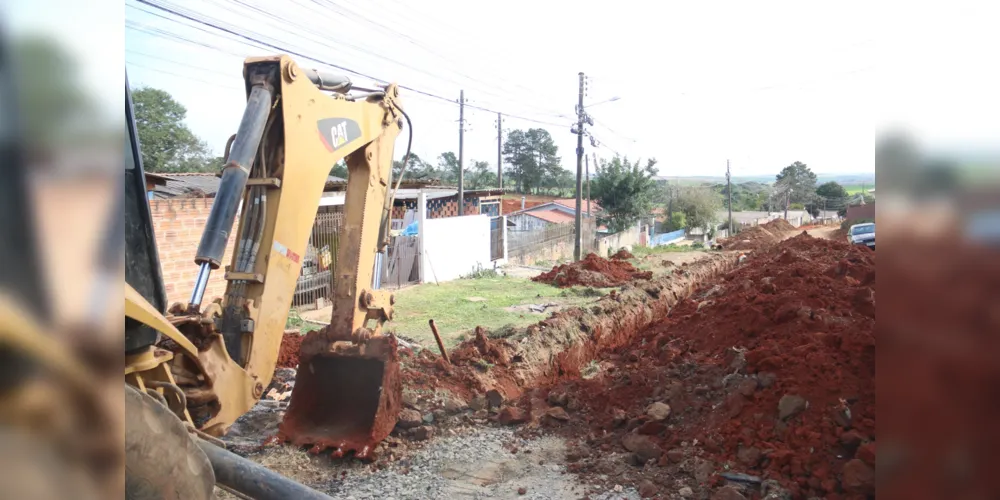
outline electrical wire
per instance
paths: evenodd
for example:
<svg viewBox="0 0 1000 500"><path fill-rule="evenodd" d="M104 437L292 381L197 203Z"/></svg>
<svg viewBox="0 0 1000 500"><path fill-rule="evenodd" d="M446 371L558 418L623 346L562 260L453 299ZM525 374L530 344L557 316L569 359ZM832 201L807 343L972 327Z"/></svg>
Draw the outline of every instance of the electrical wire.
<svg viewBox="0 0 1000 500"><path fill-rule="evenodd" d="M276 45L267 41L261 40L232 28L223 25L223 23L206 21L195 16L160 4L154 0L135 0L143 5L166 12L194 23L204 25L231 35L247 42L252 45L264 47L310 60L359 76L381 82L387 81L366 73L352 69L313 57L300 50L294 50ZM493 113L499 113L505 116L535 123L553 126L564 126L566 125L531 118L520 114L508 113L494 109L466 103L467 107ZM423 90L408 86L400 85L400 88L419 94L453 104L458 104L454 100ZM206 31L195 26L191 26L202 31ZM142 9L138 9L144 12L149 12Z"/></svg>

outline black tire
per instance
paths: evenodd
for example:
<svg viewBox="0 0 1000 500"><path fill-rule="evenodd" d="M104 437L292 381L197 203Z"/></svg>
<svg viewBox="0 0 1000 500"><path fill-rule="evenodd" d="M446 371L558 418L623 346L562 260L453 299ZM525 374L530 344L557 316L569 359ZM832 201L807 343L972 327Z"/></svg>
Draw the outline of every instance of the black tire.
<svg viewBox="0 0 1000 500"><path fill-rule="evenodd" d="M126 461L125 490L127 500L170 500L177 499L194 500L213 499L215 481L214 472L208 459L195 442L182 421L155 399L126 384L125 394L126 410Z"/></svg>

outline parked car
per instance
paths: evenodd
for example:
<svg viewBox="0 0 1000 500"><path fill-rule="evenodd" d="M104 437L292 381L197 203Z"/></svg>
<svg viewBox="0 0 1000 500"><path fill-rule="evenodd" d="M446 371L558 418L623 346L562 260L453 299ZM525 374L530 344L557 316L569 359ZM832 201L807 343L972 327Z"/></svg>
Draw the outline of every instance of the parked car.
<svg viewBox="0 0 1000 500"><path fill-rule="evenodd" d="M848 236L850 243L860 245L865 245L874 250L875 248L875 222L869 222L867 223L854 224L850 227L848 232Z"/></svg>

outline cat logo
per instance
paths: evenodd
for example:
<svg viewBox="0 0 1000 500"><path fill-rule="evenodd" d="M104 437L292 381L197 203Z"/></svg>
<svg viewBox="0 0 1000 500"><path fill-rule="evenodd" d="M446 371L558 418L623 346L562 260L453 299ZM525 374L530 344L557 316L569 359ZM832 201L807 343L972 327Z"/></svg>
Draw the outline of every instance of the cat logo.
<svg viewBox="0 0 1000 500"><path fill-rule="evenodd" d="M318 130L320 138L327 150L331 152L335 151L361 136L360 128L356 122L350 119L336 118L328 118L318 121Z"/></svg>

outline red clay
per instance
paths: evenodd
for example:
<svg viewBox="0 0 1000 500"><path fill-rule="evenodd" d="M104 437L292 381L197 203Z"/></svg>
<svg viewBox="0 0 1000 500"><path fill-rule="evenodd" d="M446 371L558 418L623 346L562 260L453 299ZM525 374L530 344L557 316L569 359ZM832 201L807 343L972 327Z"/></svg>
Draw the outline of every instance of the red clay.
<svg viewBox="0 0 1000 500"><path fill-rule="evenodd" d="M782 234L797 229L784 219L776 219L765 223L742 231L732 237L720 240L719 242L725 250L758 250L774 244L780 241Z"/></svg>
<svg viewBox="0 0 1000 500"><path fill-rule="evenodd" d="M624 260L633 259L634 255L630 253L627 249L623 247L620 250L610 257L610 259L615 260Z"/></svg>
<svg viewBox="0 0 1000 500"><path fill-rule="evenodd" d="M558 287L582 286L599 287L610 287L619 286L633 280L642 279L651 279L653 273L640 271L626 261L616 259L608 260L591 253L582 260L577 262L557 266L548 272L532 278L533 281L551 284Z"/></svg>
<svg viewBox="0 0 1000 500"><path fill-rule="evenodd" d="M671 311L669 316L640 334L641 338L623 348L599 353L598 359L611 364L603 378L584 381L571 377L557 386L560 391L569 391L587 406L585 416L598 433L608 432L608 442L617 446L627 429L614 426L614 413L624 410L630 418L645 422L644 410L651 401L667 401L673 409L672 430L653 434L664 451L694 440L720 463L729 463L741 471L778 479L798 497L863 498L846 494L839 483L842 468L855 452L858 444L842 445L840 436L850 429L864 442L875 440L875 357L874 320L875 253L867 249L801 235L756 256L729 274L705 285ZM784 395L800 396L809 402L806 410L782 422L778 417L778 403ZM849 423L844 417L846 407L850 413ZM745 367L738 359L742 351Z"/></svg>
<svg viewBox="0 0 1000 500"><path fill-rule="evenodd" d="M284 368L295 368L299 363L299 350L304 337L297 331L286 331L283 335L278 354L277 366Z"/></svg>

